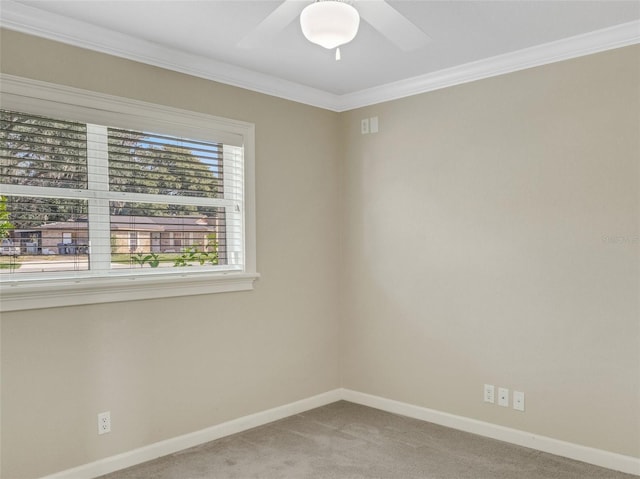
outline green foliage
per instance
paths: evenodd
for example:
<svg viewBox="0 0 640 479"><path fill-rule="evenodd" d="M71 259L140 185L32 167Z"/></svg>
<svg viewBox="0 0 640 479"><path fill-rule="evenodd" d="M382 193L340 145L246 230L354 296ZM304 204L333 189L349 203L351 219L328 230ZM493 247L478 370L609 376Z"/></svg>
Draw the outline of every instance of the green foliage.
<svg viewBox="0 0 640 479"><path fill-rule="evenodd" d="M219 264L219 257L217 249L217 242L214 251L208 251L210 252L199 250L193 246L184 251L174 262L174 267L179 267L192 266L193 263L197 263L202 266L207 263L213 265Z"/></svg>
<svg viewBox="0 0 640 479"><path fill-rule="evenodd" d="M196 249L192 247L187 249L184 253L175 260L174 265L176 267L182 267L191 266L192 262L196 261L196 256L198 253Z"/></svg>
<svg viewBox="0 0 640 479"><path fill-rule="evenodd" d="M146 254L140 253L135 254L131 258L133 262L139 264L142 269L145 263L148 263L150 267L155 268L159 266L160 262L159 256L155 253Z"/></svg>
<svg viewBox="0 0 640 479"><path fill-rule="evenodd" d="M110 190L115 191L180 196L186 195L216 197L222 192L221 145L195 142L179 145L176 138L109 128ZM0 183L67 188L87 188L87 137L85 124L54 119L0 109ZM12 218L15 228L29 229L45 222L67 221L86 218L86 207L83 201L25 196L13 196L9 205L10 211L20 211L19 218L15 213ZM198 206L121 202L111 201L111 215L152 216L187 216L195 213L215 217L215 209Z"/></svg>
<svg viewBox="0 0 640 479"><path fill-rule="evenodd" d="M21 185L69 188L85 188L87 183L86 146L86 125L78 123L50 119L28 114L4 110L0 110L0 176L2 183ZM27 229L45 222L66 221L84 213L78 210L81 201L56 198L43 198L28 196L12 196L9 203L9 212L14 212L12 220L16 228Z"/></svg>
<svg viewBox="0 0 640 479"><path fill-rule="evenodd" d="M197 156L192 150L192 146L175 145L175 140L126 130L109 129L110 189L114 191L179 196L215 197L219 195L219 189L222 181L221 174L217 172L218 159L214 158L218 149L218 145L210 145L211 150ZM138 216L182 216L197 213L209 214L210 209L196 206L180 205L112 202L112 214Z"/></svg>
<svg viewBox="0 0 640 479"><path fill-rule="evenodd" d="M154 253L152 253L148 256L152 257L148 260L149 265L153 268L157 268L158 267L160 263L160 259L158 254Z"/></svg>
<svg viewBox="0 0 640 479"><path fill-rule="evenodd" d="M151 255L143 255L143 253L137 253L136 255L132 255L131 258L133 262L139 264L141 268L142 267L143 267L146 262L150 259L151 259Z"/></svg>
<svg viewBox="0 0 640 479"><path fill-rule="evenodd" d="M21 263L17 261L15 256L0 256L0 269L9 269L7 270L13 271L20 268L21 267Z"/></svg>
<svg viewBox="0 0 640 479"><path fill-rule="evenodd" d="M9 236L9 230L16 228L10 221L10 214L7 208L7 198L4 196L0 196L0 239L5 238Z"/></svg>
<svg viewBox="0 0 640 479"><path fill-rule="evenodd" d="M169 198L176 196L221 197L223 180L221 144L187 140L148 133L108 128L109 175L109 189L115 191L163 195ZM17 185L83 189L87 187L87 128L85 124L0 109L0 183ZM7 237L12 229L33 230L45 223L62 222L86 223L88 219L87 200L17 195L8 197L0 197L0 238ZM204 217L209 225L211 219L220 218L219 207L110 201L110 214L123 216L186 217ZM128 256L124 262L155 268L163 263L181 267L197 264L219 264L219 245L215 234L210 234L206 243L187 249L177 257L173 255L169 258L148 252ZM110 240L113 253L117 250L117 238L111 233ZM78 229L86 229L86 224L79 224Z"/></svg>
<svg viewBox="0 0 640 479"><path fill-rule="evenodd" d="M26 185L71 188L85 188L87 183L86 140L86 125L79 123L41 117L29 114L4 110L0 110L0 172L3 178L3 183Z"/></svg>
<svg viewBox="0 0 640 479"><path fill-rule="evenodd" d="M212 251L209 251L209 258L211 265L215 265L219 264L219 244L217 240L217 233L211 233L207 236L209 247Z"/></svg>

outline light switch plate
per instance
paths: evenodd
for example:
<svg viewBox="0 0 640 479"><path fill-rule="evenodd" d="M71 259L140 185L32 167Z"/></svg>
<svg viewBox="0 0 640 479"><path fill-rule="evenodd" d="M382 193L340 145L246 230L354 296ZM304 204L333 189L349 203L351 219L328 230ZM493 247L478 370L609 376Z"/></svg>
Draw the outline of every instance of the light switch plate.
<svg viewBox="0 0 640 479"><path fill-rule="evenodd" d="M376 133L379 131L378 118L376 115L375 117L371 117L369 120L369 129L372 134Z"/></svg>
<svg viewBox="0 0 640 479"><path fill-rule="evenodd" d="M495 389L494 385L488 384L484 384L483 396L484 402L493 403L495 402Z"/></svg>
<svg viewBox="0 0 640 479"><path fill-rule="evenodd" d="M366 119L361 120L361 134L368 134L370 130L369 129L369 120L368 118Z"/></svg>

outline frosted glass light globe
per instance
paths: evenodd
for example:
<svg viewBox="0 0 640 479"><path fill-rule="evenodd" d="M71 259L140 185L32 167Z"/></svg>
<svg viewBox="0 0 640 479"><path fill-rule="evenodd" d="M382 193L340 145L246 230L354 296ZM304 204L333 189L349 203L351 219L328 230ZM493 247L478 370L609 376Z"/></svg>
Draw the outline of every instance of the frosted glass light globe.
<svg viewBox="0 0 640 479"><path fill-rule="evenodd" d="M322 0L311 4L304 8L300 16L300 22L302 31L305 37L311 42L322 46L327 49L332 49L350 42L356 36L359 26L360 18L356 9L352 6L344 2L335 0Z"/></svg>

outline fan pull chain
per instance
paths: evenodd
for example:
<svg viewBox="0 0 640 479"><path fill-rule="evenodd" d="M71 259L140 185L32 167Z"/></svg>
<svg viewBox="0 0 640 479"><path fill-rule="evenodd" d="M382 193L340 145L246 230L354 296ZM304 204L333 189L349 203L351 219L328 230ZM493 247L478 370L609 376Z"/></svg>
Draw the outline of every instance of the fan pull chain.
<svg viewBox="0 0 640 479"><path fill-rule="evenodd" d="M341 59L341 55L339 46L336 50L335 59L336 61L340 61Z"/></svg>

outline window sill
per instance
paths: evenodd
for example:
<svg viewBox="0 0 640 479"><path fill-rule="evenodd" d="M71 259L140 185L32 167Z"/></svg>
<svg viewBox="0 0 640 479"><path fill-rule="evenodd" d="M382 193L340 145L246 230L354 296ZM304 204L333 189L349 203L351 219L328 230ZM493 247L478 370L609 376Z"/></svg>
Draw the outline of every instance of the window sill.
<svg viewBox="0 0 640 479"><path fill-rule="evenodd" d="M252 290L254 282L260 275L255 273L229 272L227 273L192 273L145 276L134 276L45 280L24 283L10 282L0 285L0 312L16 311L57 307L149 299L188 296L194 295Z"/></svg>

